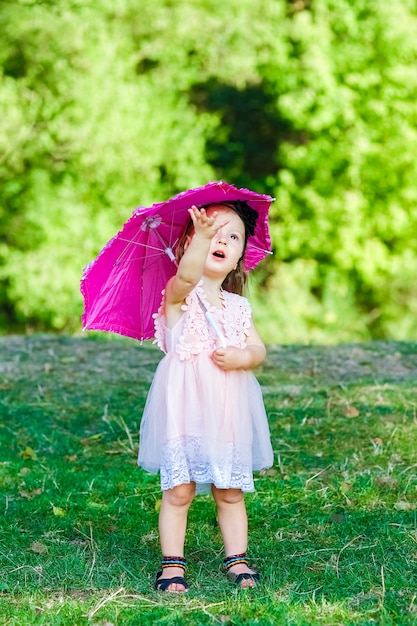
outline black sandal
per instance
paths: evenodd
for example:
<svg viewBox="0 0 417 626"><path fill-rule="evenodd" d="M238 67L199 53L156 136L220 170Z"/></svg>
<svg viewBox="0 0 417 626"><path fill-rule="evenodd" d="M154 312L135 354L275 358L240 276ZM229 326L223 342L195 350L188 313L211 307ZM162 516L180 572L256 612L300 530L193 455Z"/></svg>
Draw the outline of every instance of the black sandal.
<svg viewBox="0 0 417 626"><path fill-rule="evenodd" d="M170 593L182 593L188 590L188 585L184 577L180 576L176 576L171 578L160 579L165 568L176 567L181 568L185 572L187 565L186 560L182 557L163 557L161 565L161 570L157 572L156 578L154 584L155 589L159 591L166 591L168 587L172 584L179 584L184 586L184 591L174 591Z"/></svg>
<svg viewBox="0 0 417 626"><path fill-rule="evenodd" d="M256 587L256 583L260 581L260 574L256 572L250 573L249 572L245 573L236 574L230 571L233 566L239 564L243 564L249 567L247 558L246 557L246 553L235 555L224 558L224 568L226 572L227 578L241 588L241 583L245 580L250 580L254 582Z"/></svg>

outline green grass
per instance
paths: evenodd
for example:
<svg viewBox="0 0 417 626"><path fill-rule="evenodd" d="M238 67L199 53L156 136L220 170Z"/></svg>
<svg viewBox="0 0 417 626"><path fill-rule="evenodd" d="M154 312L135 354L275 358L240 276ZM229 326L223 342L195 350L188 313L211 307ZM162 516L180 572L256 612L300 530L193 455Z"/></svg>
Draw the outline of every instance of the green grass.
<svg viewBox="0 0 417 626"><path fill-rule="evenodd" d="M239 591L226 581L221 570L222 550L212 499L197 496L190 513L186 551L189 563L190 592L185 596L157 594L151 586L160 558L156 524L160 499L159 481L136 467L137 438L141 413L160 351L120 339L104 340L100 334L85 338L40 336L0 338L0 525L0 624L94 625L210 625L406 625L417 624L417 389L417 344L407 343L381 343L317 347L270 347L266 364L258 372L269 417L276 460L274 468L256 476L256 492L247 496L251 558L263 575L263 583L253 590Z"/></svg>

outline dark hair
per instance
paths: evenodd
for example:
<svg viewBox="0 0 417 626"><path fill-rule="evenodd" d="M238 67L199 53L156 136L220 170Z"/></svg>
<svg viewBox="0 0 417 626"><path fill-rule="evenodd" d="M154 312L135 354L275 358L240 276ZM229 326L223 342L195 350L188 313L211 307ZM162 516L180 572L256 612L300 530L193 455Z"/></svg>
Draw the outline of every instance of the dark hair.
<svg viewBox="0 0 417 626"><path fill-rule="evenodd" d="M198 207L206 209L214 205L219 205L231 208L239 216L243 223L245 228L245 238L242 256L239 260L236 268L227 275L222 284L222 288L230 292L242 295L247 281L247 274L244 268L244 255L249 237L254 234L258 212L251 208L246 201L236 200L237 201L217 202L206 203ZM183 255L186 241L193 229L193 223L191 218L179 240L175 250L176 259L178 263Z"/></svg>

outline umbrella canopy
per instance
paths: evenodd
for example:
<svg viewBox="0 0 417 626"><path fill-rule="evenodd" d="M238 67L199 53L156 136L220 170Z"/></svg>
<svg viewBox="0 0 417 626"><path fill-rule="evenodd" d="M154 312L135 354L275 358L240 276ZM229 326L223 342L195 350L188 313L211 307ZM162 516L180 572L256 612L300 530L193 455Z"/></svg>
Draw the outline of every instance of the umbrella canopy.
<svg viewBox="0 0 417 626"><path fill-rule="evenodd" d="M83 328L113 332L143 341L154 336L153 315L157 311L161 301L161 293L167 282L176 272L174 248L190 219L188 209L193 205L199 206L211 203L221 203L239 200L247 202L258 214L254 235L249 237L244 258L244 268L249 271L271 252L271 243L268 230L268 211L273 198L245 189L240 189L219 180L181 193L165 202L147 207L138 207L119 233L106 244L94 261L85 268L81 281L81 290L84 300Z"/></svg>

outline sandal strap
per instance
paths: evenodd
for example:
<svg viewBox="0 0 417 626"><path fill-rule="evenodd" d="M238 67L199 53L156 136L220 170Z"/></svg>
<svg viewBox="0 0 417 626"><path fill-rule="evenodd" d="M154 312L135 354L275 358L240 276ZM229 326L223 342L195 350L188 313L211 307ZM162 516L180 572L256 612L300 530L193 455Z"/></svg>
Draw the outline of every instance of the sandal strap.
<svg viewBox="0 0 417 626"><path fill-rule="evenodd" d="M185 579L182 577L177 576L172 578L159 580L158 574L154 584L155 589L159 591L165 591L172 584L181 584L187 591L189 587ZM157 573L162 575L162 572Z"/></svg>
<svg viewBox="0 0 417 626"><path fill-rule="evenodd" d="M248 566L248 561L246 557L246 553L241 553L243 554L240 554L229 556L224 559L223 565L226 572L232 567L237 564L243 564Z"/></svg>
<svg viewBox="0 0 417 626"><path fill-rule="evenodd" d="M232 573L233 572L228 572L227 577L234 583L238 586L240 587L242 582L245 580L251 580L256 583L260 581L260 574L256 572L250 573L242 573L237 575Z"/></svg>
<svg viewBox="0 0 417 626"><path fill-rule="evenodd" d="M176 567L180 568L185 571L187 567L187 562L185 558L176 556L163 556L161 564L162 569L168 568L171 567Z"/></svg>

